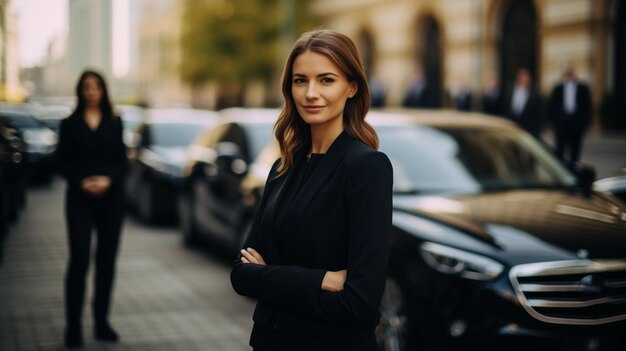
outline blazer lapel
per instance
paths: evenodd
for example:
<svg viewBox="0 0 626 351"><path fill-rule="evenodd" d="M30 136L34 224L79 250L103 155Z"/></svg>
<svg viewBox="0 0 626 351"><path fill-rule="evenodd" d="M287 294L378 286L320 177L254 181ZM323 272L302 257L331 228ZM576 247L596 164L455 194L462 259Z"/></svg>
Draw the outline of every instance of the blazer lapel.
<svg viewBox="0 0 626 351"><path fill-rule="evenodd" d="M270 228L266 233L264 243L268 248L267 251L271 253L272 257L267 257L269 258L268 262L272 262L274 264L280 264L280 258L273 233L279 229L278 225L282 222L282 218L278 218L278 204L281 204L281 201L289 184L294 181L297 172L290 171L281 179L277 179L276 189L268 200L266 207L267 214L264 219L271 222L262 224L264 228ZM304 152L297 152L294 158L295 165L294 163L292 170L299 166Z"/></svg>
<svg viewBox="0 0 626 351"><path fill-rule="evenodd" d="M317 166L296 197L292 204L292 208L288 211L289 215L284 218L283 231L291 231L296 237L295 243L297 243L297 236L299 220L301 216L306 210L309 204L315 195L333 173L341 161L346 150L352 139L345 131L336 138L324 157ZM287 258L291 261L292 257ZM290 251L296 253L292 250Z"/></svg>

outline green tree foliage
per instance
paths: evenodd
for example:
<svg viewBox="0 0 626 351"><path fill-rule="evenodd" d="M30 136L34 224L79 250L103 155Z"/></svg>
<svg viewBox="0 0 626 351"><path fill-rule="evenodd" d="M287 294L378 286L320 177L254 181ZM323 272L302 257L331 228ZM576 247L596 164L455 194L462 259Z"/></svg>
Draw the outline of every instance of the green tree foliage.
<svg viewBox="0 0 626 351"><path fill-rule="evenodd" d="M315 22L307 16L308 0L186 0L183 22L182 39L182 56L181 75L184 80L195 85L209 81L225 83L245 84L247 80L261 80L266 82L275 78L279 69L286 35L295 39L296 31L309 30Z"/></svg>

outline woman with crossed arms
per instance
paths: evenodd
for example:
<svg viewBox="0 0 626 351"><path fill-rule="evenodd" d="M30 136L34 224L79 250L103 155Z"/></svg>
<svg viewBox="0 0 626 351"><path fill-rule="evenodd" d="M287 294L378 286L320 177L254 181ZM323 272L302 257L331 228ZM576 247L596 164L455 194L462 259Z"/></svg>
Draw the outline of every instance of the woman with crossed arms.
<svg viewBox="0 0 626 351"><path fill-rule="evenodd" d="M392 195L392 166L386 155L378 151L378 138L374 130L364 119L370 105L370 96L364 70L354 43L345 35L329 30L319 30L303 34L297 41L288 57L282 78L282 90L285 102L275 126L275 134L280 146L281 158L275 162L271 170L247 240L232 270L231 281L236 293L259 300L253 315L254 324L249 343L255 350L377 350L374 330L380 317L378 310L386 279L388 252L388 237L391 227Z"/></svg>

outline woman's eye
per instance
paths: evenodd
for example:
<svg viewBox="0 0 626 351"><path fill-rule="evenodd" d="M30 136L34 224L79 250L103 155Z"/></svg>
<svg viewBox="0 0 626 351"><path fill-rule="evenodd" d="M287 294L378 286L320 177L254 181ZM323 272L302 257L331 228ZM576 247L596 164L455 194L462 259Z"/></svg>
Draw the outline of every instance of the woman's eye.
<svg viewBox="0 0 626 351"><path fill-rule="evenodd" d="M295 78L293 81L294 84L296 84L300 85L305 83L305 79L301 78Z"/></svg>
<svg viewBox="0 0 626 351"><path fill-rule="evenodd" d="M324 84L329 84L334 82L335 81L331 78L322 78L321 82Z"/></svg>

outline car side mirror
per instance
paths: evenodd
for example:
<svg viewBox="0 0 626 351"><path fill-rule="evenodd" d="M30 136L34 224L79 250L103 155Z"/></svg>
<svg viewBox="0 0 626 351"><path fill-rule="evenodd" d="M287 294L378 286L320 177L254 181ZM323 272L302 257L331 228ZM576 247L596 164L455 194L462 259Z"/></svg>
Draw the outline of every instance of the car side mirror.
<svg viewBox="0 0 626 351"><path fill-rule="evenodd" d="M596 180L596 173L594 167L588 164L576 162L573 167L578 179L577 185L581 192L586 196L590 195L592 191L594 181Z"/></svg>

